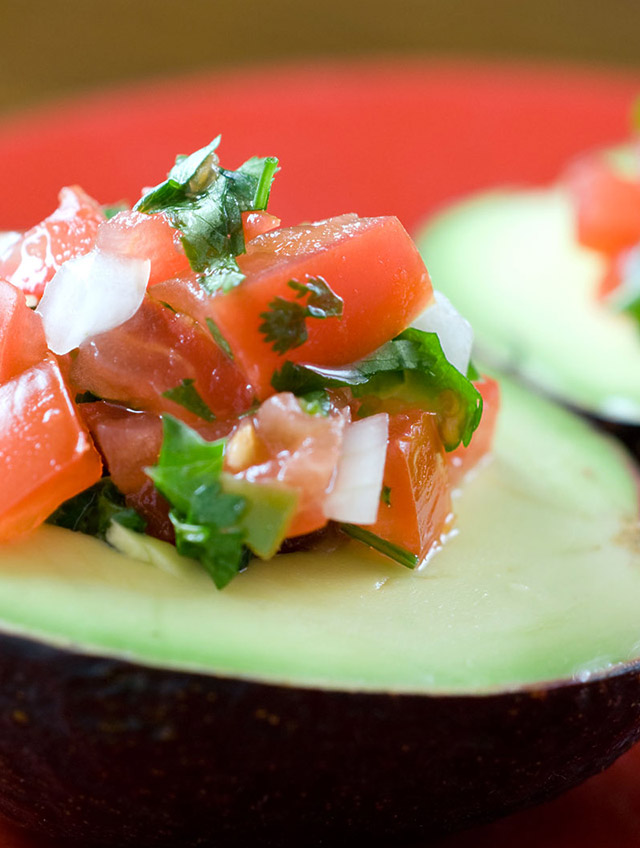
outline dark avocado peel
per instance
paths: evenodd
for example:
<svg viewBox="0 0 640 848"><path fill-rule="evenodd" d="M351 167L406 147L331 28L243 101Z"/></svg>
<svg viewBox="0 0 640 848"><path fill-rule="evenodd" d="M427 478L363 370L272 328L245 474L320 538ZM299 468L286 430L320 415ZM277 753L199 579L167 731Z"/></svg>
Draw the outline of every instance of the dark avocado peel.
<svg viewBox="0 0 640 848"><path fill-rule="evenodd" d="M0 801L2 812L26 826L84 846L245 845L257 837L263 845L346 845L362 839L380 846L427 838L517 809L555 795L609 764L640 734L640 549L636 471L617 445L593 431L585 422L507 382L495 456L468 481L457 503L457 532L420 572L410 572L353 543L333 556L295 553L251 568L222 592L213 591L206 575L176 560L174 573L122 556L96 540L50 526L3 551L0 561L1 668Z"/></svg>
<svg viewBox="0 0 640 848"><path fill-rule="evenodd" d="M546 393L605 424L640 457L640 335L637 322L629 315L599 301L595 294L606 267L601 255L577 244L573 209L567 188L560 184L545 189L499 190L482 193L448 208L431 220L416 239L435 283L474 326L477 357L513 374ZM623 151L612 151L609 155L623 169L627 163Z"/></svg>

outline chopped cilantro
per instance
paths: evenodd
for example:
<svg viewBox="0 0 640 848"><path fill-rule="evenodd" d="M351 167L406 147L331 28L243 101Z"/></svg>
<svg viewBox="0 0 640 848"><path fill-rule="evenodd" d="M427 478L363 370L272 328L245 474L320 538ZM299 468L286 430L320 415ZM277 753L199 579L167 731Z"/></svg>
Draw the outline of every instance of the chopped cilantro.
<svg viewBox="0 0 640 848"><path fill-rule="evenodd" d="M62 504L46 521L50 524L97 537L104 540L111 522L115 521L136 532L144 532L145 521L133 508L127 507L124 496L109 477L104 477L97 483Z"/></svg>
<svg viewBox="0 0 640 848"><path fill-rule="evenodd" d="M402 565L410 569L416 568L419 562L418 557L407 550L384 539L370 531L363 528L357 525L347 524L340 524L339 527L344 533L352 538L357 540L378 551Z"/></svg>
<svg viewBox="0 0 640 848"><path fill-rule="evenodd" d="M439 430L446 450L453 450L462 442L466 447L479 423L482 413L482 397L470 381L449 363L443 353L437 334L410 328L363 359L351 365L333 369L287 362L273 375L272 384L276 391L290 391L300 396L324 388L350 387L355 396L376 395L380 397L393 396L433 410L437 414Z"/></svg>
<svg viewBox="0 0 640 848"><path fill-rule="evenodd" d="M302 409L309 414L314 415L319 415L324 417L328 416L331 409L331 400L328 394L325 390L312 391L305 395L301 395L298 399Z"/></svg>
<svg viewBox="0 0 640 848"><path fill-rule="evenodd" d="M234 258L245 250L241 212L266 208L272 181L277 169L277 160L273 157L249 159L233 172L220 167L216 151L220 141L219 136L208 145L188 156L178 157L166 180L151 190L139 200L134 208L138 211L150 214L162 211L181 233L183 246L192 268L201 275L200 282L209 293L234 287L244 279Z"/></svg>
<svg viewBox="0 0 640 848"><path fill-rule="evenodd" d="M383 504L387 506L391 506L391 488L384 484L381 491L381 495L380 499Z"/></svg>
<svg viewBox="0 0 640 848"><path fill-rule="evenodd" d="M206 323L208 328L218 347L227 355L229 359L234 360L233 352L228 342L221 332L216 323L210 317L206 317Z"/></svg>
<svg viewBox="0 0 640 848"><path fill-rule="evenodd" d="M222 588L246 566L253 553L266 559L275 553L284 539L297 502L297 494L276 481L262 484L238 479L222 471L226 438L209 443L184 423L170 416L163 416L163 440L158 463L147 471L157 488L171 504L170 518L175 528L177 550L181 554L198 560L208 572L218 588Z"/></svg>
<svg viewBox="0 0 640 848"><path fill-rule="evenodd" d="M210 422L215 420L215 415L202 398L195 386L195 380L192 378L184 378L178 386L162 393L164 397L176 403L206 421Z"/></svg>
<svg viewBox="0 0 640 848"><path fill-rule="evenodd" d="M220 481L226 439L207 442L188 426L171 416L165 415L163 419L163 441L157 464L146 470L156 487L171 504L170 518L175 528L177 549L179 553L196 559L202 563L218 588L222 588L247 564L249 553L244 544L244 533L240 525L240 518L247 505L244 498L223 492Z"/></svg>
<svg viewBox="0 0 640 848"><path fill-rule="evenodd" d="M127 203L123 201L102 207L105 216L107 220L109 220L119 213L125 211L127 211L129 207Z"/></svg>
<svg viewBox="0 0 640 848"><path fill-rule="evenodd" d="M278 296L269 303L269 311L259 314L264 319L259 328L267 343L272 343L273 350L282 354L305 343L308 337L305 318L311 317L321 319L332 317L341 317L343 310L343 300L335 294L324 279L320 277L313 278L309 277L305 284L292 279L287 284L295 293L295 300L287 300ZM307 297L306 304L299 302Z"/></svg>

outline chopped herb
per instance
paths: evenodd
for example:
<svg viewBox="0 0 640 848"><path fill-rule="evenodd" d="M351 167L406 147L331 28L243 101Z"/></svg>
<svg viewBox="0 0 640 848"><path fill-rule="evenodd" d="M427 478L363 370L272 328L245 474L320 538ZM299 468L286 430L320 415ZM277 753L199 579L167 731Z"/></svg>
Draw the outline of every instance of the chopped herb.
<svg viewBox="0 0 640 848"><path fill-rule="evenodd" d="M137 532L143 532L147 522L132 508L126 505L125 498L109 477L104 477L99 482L72 498L66 501L47 519L48 523L78 532L104 539L112 521L116 521L126 527Z"/></svg>
<svg viewBox="0 0 640 848"><path fill-rule="evenodd" d="M325 390L320 390L311 392L298 398L301 408L310 415L319 415L324 417L328 416L331 409L331 398Z"/></svg>
<svg viewBox="0 0 640 848"><path fill-rule="evenodd" d="M252 157L233 172L220 167L216 151L220 141L219 136L207 146L187 156L178 157L166 180L154 188L141 198L134 208L138 211L150 214L162 211L168 216L173 226L180 230L185 252L193 269L201 275L200 282L208 293L233 288L244 279L234 258L245 250L242 222L242 212L266 208L273 178L277 169L277 159Z"/></svg>
<svg viewBox="0 0 640 848"><path fill-rule="evenodd" d="M176 403L206 421L210 422L215 420L215 415L202 398L195 386L195 380L192 378L184 378L178 386L162 393L164 397Z"/></svg>
<svg viewBox="0 0 640 848"><path fill-rule="evenodd" d="M306 319L310 317L321 319L332 317L341 317L343 310L343 300L335 294L324 279L320 277L313 278L309 277L305 284L292 279L287 284L295 293L295 300L287 300L278 296L269 303L269 311L259 314L264 320L259 329L268 343L272 343L272 350L282 354L305 343L308 337ZM298 302L307 297L306 304Z"/></svg>
<svg viewBox="0 0 640 848"><path fill-rule="evenodd" d="M637 321L640 327L640 295L626 304L623 311L627 313L633 317Z"/></svg>
<svg viewBox="0 0 640 848"><path fill-rule="evenodd" d="M384 484L381 491L381 495L380 499L383 504L387 506L391 506L391 488Z"/></svg>
<svg viewBox="0 0 640 848"><path fill-rule="evenodd" d="M404 566L410 569L416 568L419 562L418 557L407 550L390 542L371 532L357 525L347 524L339 524L340 529L348 536L359 541L376 550Z"/></svg>
<svg viewBox="0 0 640 848"><path fill-rule="evenodd" d="M211 318L207 317L206 319L206 323L213 338L220 349L227 355L229 359L234 360L233 352L228 342L221 332L218 326Z"/></svg>
<svg viewBox="0 0 640 848"><path fill-rule="evenodd" d="M433 410L437 413L439 430L445 447L448 451L455 449L461 441L466 447L479 423L482 413L482 397L470 381L449 363L443 353L437 334L410 328L365 358L349 366L332 369L287 362L273 375L272 384L276 391L290 391L297 395L302 395L325 388L351 387L354 396L376 395L380 397L397 397Z"/></svg>
<svg viewBox="0 0 640 848"><path fill-rule="evenodd" d="M103 212L107 220L109 220L114 217L121 212L126 211L130 208L127 203L123 201L122 202L111 204L112 205L103 206Z"/></svg>
<svg viewBox="0 0 640 848"><path fill-rule="evenodd" d="M226 438L209 443L181 421L166 415L163 419L163 440L158 463L147 471L157 488L171 504L170 518L175 528L177 552L201 562L218 588L223 588L250 560L252 553L264 558L270 557L277 551L285 536L297 503L297 493L276 481L262 484L238 479L222 471Z"/></svg>
<svg viewBox="0 0 640 848"><path fill-rule="evenodd" d="M197 559L204 566L218 588L223 588L247 563L250 554L244 543L245 534L240 525L240 519L246 507L245 498L223 492L220 481L226 439L207 442L188 426L171 416L165 415L163 419L163 441L157 465L146 470L156 487L171 504L170 518L175 528L177 551L183 555Z"/></svg>

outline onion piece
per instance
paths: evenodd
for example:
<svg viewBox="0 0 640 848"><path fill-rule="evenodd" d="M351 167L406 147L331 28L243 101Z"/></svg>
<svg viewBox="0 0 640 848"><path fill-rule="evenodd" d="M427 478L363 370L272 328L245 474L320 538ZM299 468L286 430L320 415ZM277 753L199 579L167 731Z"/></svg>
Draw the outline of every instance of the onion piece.
<svg viewBox="0 0 640 848"><path fill-rule="evenodd" d="M87 254L69 260L62 265L47 285L41 300L36 310L42 317L48 347L55 353L61 355L69 352L91 337L119 326L134 315L142 303L150 275L150 261L129 257L95 249Z"/></svg>
<svg viewBox="0 0 640 848"><path fill-rule="evenodd" d="M376 523L380 500L388 441L389 417L387 413L380 413L375 415L356 421L346 427L333 486L325 500L324 511L326 517L333 520L364 525Z"/></svg>
<svg viewBox="0 0 640 848"><path fill-rule="evenodd" d="M458 312L445 295L436 290L434 294L434 302L412 323L414 328L427 332L434 332L438 335L443 352L447 360L461 373L466 376L469 365L473 340L473 330L470 323Z"/></svg>

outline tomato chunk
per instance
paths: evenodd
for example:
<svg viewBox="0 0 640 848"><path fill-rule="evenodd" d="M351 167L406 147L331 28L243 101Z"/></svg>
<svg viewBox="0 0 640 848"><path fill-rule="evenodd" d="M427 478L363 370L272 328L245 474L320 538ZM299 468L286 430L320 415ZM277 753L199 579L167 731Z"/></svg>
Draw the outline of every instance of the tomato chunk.
<svg viewBox="0 0 640 848"><path fill-rule="evenodd" d="M99 227L96 242L98 247L104 250L142 259L150 259L151 265L149 287L168 279L191 273L190 265L182 246L179 232L172 225L164 213L146 214L135 211L122 211Z"/></svg>
<svg viewBox="0 0 640 848"><path fill-rule="evenodd" d="M99 455L80 421L55 360L49 357L0 387L0 477L2 484L0 491L0 541L8 541L37 527L64 501L98 481L101 476L102 464Z"/></svg>
<svg viewBox="0 0 640 848"><path fill-rule="evenodd" d="M277 480L296 491L298 495L298 505L286 537L303 535L324 527L328 521L323 509L325 498L333 479L340 452L344 428L350 417L348 411L333 410L329 416L311 415L302 410L297 399L291 393L280 393L266 400L253 417L243 421L229 443L226 457L227 469L240 478L255 482Z"/></svg>
<svg viewBox="0 0 640 848"><path fill-rule="evenodd" d="M399 221L395 217L368 218L346 215L318 223L277 229L259 236L247 243L247 252L236 260L246 278L235 290L213 297L210 302L210 314L255 388L260 400L272 394L271 377L285 359L322 365L342 365L363 357L403 330L426 306L433 294L429 277L418 251ZM259 329L274 299L296 300L296 294L288 284L293 279L303 284L313 277L321 277L344 302L343 316L324 319L306 318L308 341L282 354L275 352Z"/></svg>
<svg viewBox="0 0 640 848"><path fill-rule="evenodd" d="M576 208L578 240L586 246L605 253L613 254L640 241L640 180L634 181L618 176L607 163L594 156L578 161L569 172L568 183Z"/></svg>
<svg viewBox="0 0 640 848"><path fill-rule="evenodd" d="M390 415L388 444L383 483L385 495L380 505L377 522L367 529L388 541L406 549L423 559L438 542L452 520L452 509L445 453L438 431L435 414L418 409L411 409L404 412Z"/></svg>
<svg viewBox="0 0 640 848"><path fill-rule="evenodd" d="M147 295L138 311L130 320L112 330L98 335L81 345L70 369L71 381L80 390L89 390L100 397L142 410L156 413L169 412L194 427L201 419L183 406L167 398L162 394L180 386L184 380L193 380L195 389L214 415L218 417L237 415L252 404L253 394L239 370L217 345L210 333L189 317L173 311Z"/></svg>
<svg viewBox="0 0 640 848"><path fill-rule="evenodd" d="M258 211L247 211L242 213L242 217L243 229L245 241L249 241L256 237L279 227L282 221L275 216L265 211L256 210Z"/></svg>
<svg viewBox="0 0 640 848"><path fill-rule="evenodd" d="M500 402L500 387L497 381L488 377L484 377L473 383L483 397L483 413L480 423L467 447L461 444L453 451L446 454L451 486L457 485L467 472L473 468L491 449L495 432Z"/></svg>
<svg viewBox="0 0 640 848"><path fill-rule="evenodd" d="M105 218L102 208L78 186L63 187L59 194L59 206L52 214L26 232L0 256L0 275L27 294L39 299L42 295L46 284L54 275L62 263L69 259L89 252L94 245L98 228Z"/></svg>
<svg viewBox="0 0 640 848"><path fill-rule="evenodd" d="M9 380L44 358L48 351L41 318L26 305L24 293L9 283L0 280L0 383Z"/></svg>

